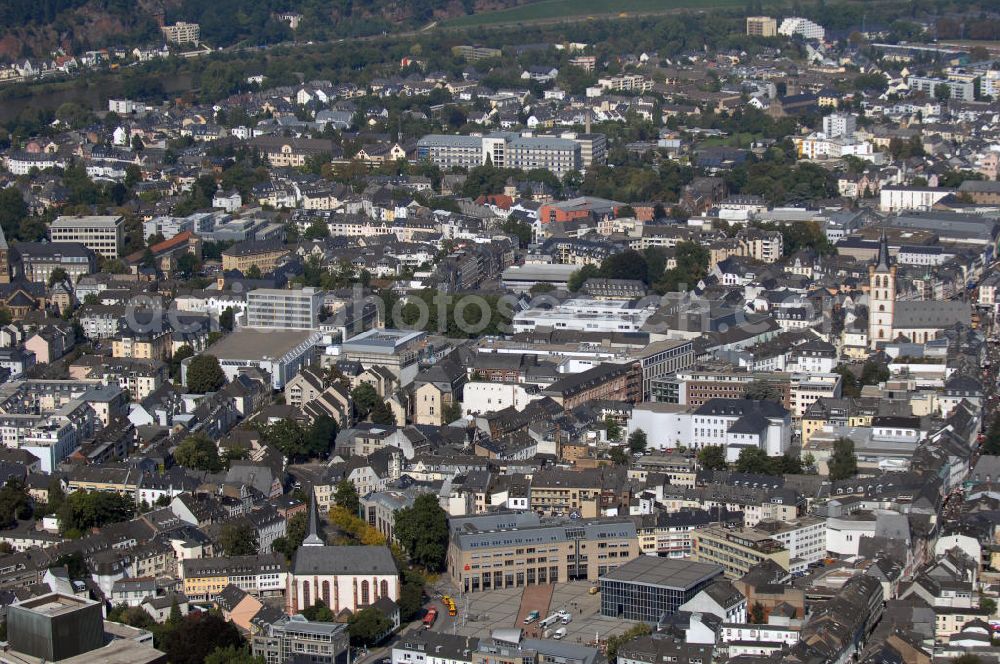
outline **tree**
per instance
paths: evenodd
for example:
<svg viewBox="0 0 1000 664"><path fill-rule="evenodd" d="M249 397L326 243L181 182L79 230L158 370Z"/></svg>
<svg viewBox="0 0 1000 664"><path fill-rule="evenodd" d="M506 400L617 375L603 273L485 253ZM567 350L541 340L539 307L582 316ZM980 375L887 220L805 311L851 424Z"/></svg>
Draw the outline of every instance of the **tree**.
<svg viewBox="0 0 1000 664"><path fill-rule="evenodd" d="M351 391L351 396L355 410L359 418L366 418L371 412L380 398L373 386L367 383L362 383Z"/></svg>
<svg viewBox="0 0 1000 664"><path fill-rule="evenodd" d="M970 654L964 654L953 660L953 664L985 664L982 659L976 655Z"/></svg>
<svg viewBox="0 0 1000 664"><path fill-rule="evenodd" d="M617 657L617 652L621 646L637 638L651 634L652 631L649 625L644 623L634 626L619 635L608 637L606 645L606 653L609 662L615 662Z"/></svg>
<svg viewBox="0 0 1000 664"><path fill-rule="evenodd" d="M600 270L600 276L605 278L635 280L646 282L648 278L648 267L645 259L641 253L635 250L630 249L625 251L613 254L603 261Z"/></svg>
<svg viewBox="0 0 1000 664"><path fill-rule="evenodd" d="M68 496L57 513L60 528L63 533L74 532L81 533L89 529L123 521L132 517L136 509L132 498L115 493L103 492L90 492L78 490Z"/></svg>
<svg viewBox="0 0 1000 664"><path fill-rule="evenodd" d="M637 429L628 437L628 445L631 452L636 453L641 453L645 451L648 443L646 434L642 429Z"/></svg>
<svg viewBox="0 0 1000 664"><path fill-rule="evenodd" d="M749 622L752 624L765 624L765 610L763 605L759 602L754 602L750 608Z"/></svg>
<svg viewBox="0 0 1000 664"><path fill-rule="evenodd" d="M214 612L190 612L176 627L165 634L163 648L170 664L202 664L210 654L219 649L243 647L243 640L235 626Z"/></svg>
<svg viewBox="0 0 1000 664"><path fill-rule="evenodd" d="M225 556L256 555L259 551L259 543L257 531L246 521L235 523L231 522L223 525L218 538L218 543L222 549Z"/></svg>
<svg viewBox="0 0 1000 664"><path fill-rule="evenodd" d="M854 441L848 438L841 437L834 441L833 448L833 452L828 463L828 474L831 481L846 479L853 476L857 473L857 460L855 454L855 450Z"/></svg>
<svg viewBox="0 0 1000 664"><path fill-rule="evenodd" d="M710 470L723 470L727 468L725 450L722 446L714 445L710 445L704 447L698 451L697 458L699 464L703 469Z"/></svg>
<svg viewBox="0 0 1000 664"><path fill-rule="evenodd" d="M180 378L181 372L181 364L183 360L196 355L194 350L189 344L184 344L177 349L173 354L170 361L170 371L171 375L175 380Z"/></svg>
<svg viewBox="0 0 1000 664"><path fill-rule="evenodd" d="M31 499L24 487L18 480L10 479L0 490L0 527L5 528L14 526L18 519L23 520L30 519L33 512Z"/></svg>
<svg viewBox="0 0 1000 664"><path fill-rule="evenodd" d="M325 603L321 599L317 599L315 603L302 611L302 615L312 622L334 622L335 618L334 614Z"/></svg>
<svg viewBox="0 0 1000 664"><path fill-rule="evenodd" d="M223 469L224 465L218 453L218 449L215 443L203 432L197 432L185 438L175 449L173 456L176 463L186 468L211 472L218 472Z"/></svg>
<svg viewBox="0 0 1000 664"><path fill-rule="evenodd" d="M261 279L262 275L261 270L255 263L247 269L245 273L245 277L252 280Z"/></svg>
<svg viewBox="0 0 1000 664"><path fill-rule="evenodd" d="M849 366L841 364L834 368L834 372L839 374L842 379L842 393L844 397L856 397L860 396L861 390L861 384Z"/></svg>
<svg viewBox="0 0 1000 664"><path fill-rule="evenodd" d="M326 415L321 415L315 419L311 425L306 429L301 454L296 456L315 457L324 458L333 446L335 442L339 427L334 419Z"/></svg>
<svg viewBox="0 0 1000 664"><path fill-rule="evenodd" d="M629 460L628 454L622 446L615 446L609 452L609 457L613 464L619 466L624 466L628 464Z"/></svg>
<svg viewBox="0 0 1000 664"><path fill-rule="evenodd" d="M462 403L455 401L445 404L442 409L442 424L449 424L461 418L462 416Z"/></svg>
<svg viewBox="0 0 1000 664"><path fill-rule="evenodd" d="M988 455L1000 455L1000 412L993 417L989 426L984 440L982 446L982 453Z"/></svg>
<svg viewBox="0 0 1000 664"><path fill-rule="evenodd" d="M386 401L380 399L372 410L370 418L372 423L387 426L395 426L397 423L395 415Z"/></svg>
<svg viewBox="0 0 1000 664"><path fill-rule="evenodd" d="M295 552L301 545L308 533L308 512L302 511L293 515L288 521L286 527L286 534L282 537L276 538L272 543L272 549L280 553L284 554L287 560L291 561Z"/></svg>
<svg viewBox="0 0 1000 664"><path fill-rule="evenodd" d="M424 589L425 581L422 575L416 570L403 569L401 572L403 580L399 601L400 617L402 622L409 622L415 619L421 614L424 601Z"/></svg>
<svg viewBox="0 0 1000 664"><path fill-rule="evenodd" d="M622 435L622 429L619 423L612 417L609 416L605 418L605 425L607 437L609 441L619 441Z"/></svg>
<svg viewBox="0 0 1000 664"><path fill-rule="evenodd" d="M334 494L334 498L335 504L353 515L357 515L360 511L360 502L358 493L356 487L350 480L344 479L339 482L336 486Z"/></svg>
<svg viewBox="0 0 1000 664"><path fill-rule="evenodd" d="M744 395L745 399L758 400L782 401L782 396L780 392L774 384L761 380L753 380L747 387Z"/></svg>
<svg viewBox="0 0 1000 664"><path fill-rule="evenodd" d="M69 280L69 276L65 269L60 267L57 267L51 271L48 281L48 287L50 288L57 283L63 283Z"/></svg>
<svg viewBox="0 0 1000 664"><path fill-rule="evenodd" d="M304 238L308 240L316 240L328 237L329 235L329 226L321 219L317 219L312 222L303 234Z"/></svg>
<svg viewBox="0 0 1000 664"><path fill-rule="evenodd" d="M231 332L234 327L235 317L235 313L232 307L226 307L219 316L219 325L221 329L227 332Z"/></svg>
<svg viewBox="0 0 1000 664"><path fill-rule="evenodd" d="M193 358L188 366L187 375L187 387L190 392L202 394L215 391L222 387L226 381L225 375L217 358L209 354L202 354Z"/></svg>
<svg viewBox="0 0 1000 664"><path fill-rule="evenodd" d="M192 277L200 269L201 263L193 252L186 252L177 260L177 269L183 278L187 279Z"/></svg>
<svg viewBox="0 0 1000 664"><path fill-rule="evenodd" d="M589 279L600 275L600 269L597 265L587 264L572 272L567 282L567 287L570 292L578 292Z"/></svg>
<svg viewBox="0 0 1000 664"><path fill-rule="evenodd" d="M991 617L995 615L997 610L997 601L989 597L982 596L980 599L979 606L981 610L988 612L989 616Z"/></svg>
<svg viewBox="0 0 1000 664"><path fill-rule="evenodd" d="M945 83L938 83L934 88L934 97L939 101L947 101L951 96L951 90L949 86Z"/></svg>
<svg viewBox="0 0 1000 664"><path fill-rule="evenodd" d="M863 366L860 381L862 385L877 385L886 381L890 378L890 373L887 366L873 360L867 360Z"/></svg>
<svg viewBox="0 0 1000 664"><path fill-rule="evenodd" d="M230 644L229 646L217 648L208 655L204 660L204 664L265 664L265 659L261 656L254 657L248 647L239 648Z"/></svg>
<svg viewBox="0 0 1000 664"><path fill-rule="evenodd" d="M360 646L368 646L373 645L391 630L392 624L388 618L377 609L370 607L365 607L351 616L348 626L348 630L352 644Z"/></svg>
<svg viewBox="0 0 1000 664"><path fill-rule="evenodd" d="M396 511L394 522L396 526L395 537L407 552L411 562L422 566L433 573L445 570L449 533L447 515L441 507L435 494L420 494L414 501L413 505Z"/></svg>
<svg viewBox="0 0 1000 664"><path fill-rule="evenodd" d="M20 191L12 186L0 189L0 226L8 240L20 237L20 224L28 217L29 209Z"/></svg>
<svg viewBox="0 0 1000 664"><path fill-rule="evenodd" d="M769 458L765 451L756 447L748 447L741 450L736 463L736 469L738 472L751 474L770 474L771 467Z"/></svg>

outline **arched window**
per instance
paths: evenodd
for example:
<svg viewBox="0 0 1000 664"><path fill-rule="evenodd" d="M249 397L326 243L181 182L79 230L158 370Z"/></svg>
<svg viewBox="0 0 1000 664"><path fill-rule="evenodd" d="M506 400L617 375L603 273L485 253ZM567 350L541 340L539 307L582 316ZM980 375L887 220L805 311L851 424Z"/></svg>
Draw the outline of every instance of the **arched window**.
<svg viewBox="0 0 1000 664"><path fill-rule="evenodd" d="M389 593L389 589L387 580L382 580L380 583L380 597L388 597Z"/></svg>
<svg viewBox="0 0 1000 664"><path fill-rule="evenodd" d="M884 312L885 310L885 306L883 305L879 305L879 312Z"/></svg>
<svg viewBox="0 0 1000 664"><path fill-rule="evenodd" d="M330 592L330 583L327 579L322 582L322 598L327 607L332 607Z"/></svg>
<svg viewBox="0 0 1000 664"><path fill-rule="evenodd" d="M369 586L369 582L366 580L362 581L361 588L361 605L365 606L370 603Z"/></svg>
<svg viewBox="0 0 1000 664"><path fill-rule="evenodd" d="M308 608L312 605L310 593L310 587L308 581L304 581L302 588L302 604L303 608Z"/></svg>
<svg viewBox="0 0 1000 664"><path fill-rule="evenodd" d="M884 338L884 330L880 328L878 336L880 340Z"/></svg>

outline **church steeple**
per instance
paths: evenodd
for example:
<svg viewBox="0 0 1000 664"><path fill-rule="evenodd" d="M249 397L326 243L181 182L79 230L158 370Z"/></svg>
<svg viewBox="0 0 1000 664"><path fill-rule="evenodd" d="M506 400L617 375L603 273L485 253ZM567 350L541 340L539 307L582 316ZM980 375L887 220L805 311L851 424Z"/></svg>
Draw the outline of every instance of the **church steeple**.
<svg viewBox="0 0 1000 664"><path fill-rule="evenodd" d="M876 272L883 273L889 272L890 268L890 259L889 248L887 238L884 230L883 230L880 237L878 253L876 264Z"/></svg>
<svg viewBox="0 0 1000 664"><path fill-rule="evenodd" d="M302 546L326 546L319 533L319 524L318 509L315 500L315 496L311 496L309 506L308 533L303 541Z"/></svg>

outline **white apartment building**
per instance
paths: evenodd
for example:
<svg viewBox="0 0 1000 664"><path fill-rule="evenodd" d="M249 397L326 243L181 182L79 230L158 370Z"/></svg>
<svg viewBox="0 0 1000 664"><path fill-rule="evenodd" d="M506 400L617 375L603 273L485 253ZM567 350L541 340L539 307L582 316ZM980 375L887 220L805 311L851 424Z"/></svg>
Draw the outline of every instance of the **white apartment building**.
<svg viewBox="0 0 1000 664"><path fill-rule="evenodd" d="M96 253L110 259L118 258L124 243L124 220L122 216L109 215L101 216L60 216L51 223L49 229L51 242L72 242L82 244Z"/></svg>
<svg viewBox="0 0 1000 664"><path fill-rule="evenodd" d="M972 80L961 80L911 76L907 82L912 92L921 92L931 97L935 96L939 85L948 87L948 98L962 101L975 101L975 87Z"/></svg>
<svg viewBox="0 0 1000 664"><path fill-rule="evenodd" d="M770 537L782 543L789 552L790 572L804 571L808 565L825 557L826 553L826 519L810 516L805 516L793 522L764 521L757 524L756 528L768 533Z"/></svg>
<svg viewBox="0 0 1000 664"><path fill-rule="evenodd" d="M163 35L167 42L178 44L196 44L200 42L200 25L196 23L178 22L173 25L161 27Z"/></svg>
<svg viewBox="0 0 1000 664"><path fill-rule="evenodd" d="M855 133L857 126L857 118L854 114L834 113L823 118L823 133L828 137L833 138L842 136L850 138Z"/></svg>
<svg viewBox="0 0 1000 664"><path fill-rule="evenodd" d="M488 162L498 167L519 168L524 170L545 169L561 176L570 171L583 171L585 166L582 154L582 144L586 141L593 151L593 137L580 137L580 141L570 138L543 136L521 136L514 133L504 132L480 136L426 135L417 142L417 160L428 160L445 170L455 167L471 168Z"/></svg>
<svg viewBox="0 0 1000 664"><path fill-rule="evenodd" d="M313 330L318 327L318 321L324 298L324 292L311 287L297 289L257 289L247 293L247 326L253 328Z"/></svg>
<svg viewBox="0 0 1000 664"><path fill-rule="evenodd" d="M826 550L833 554L843 556L856 556L859 552L860 541L862 537L874 537L876 530L876 519L870 515L855 518L851 516L839 517L831 517L826 520Z"/></svg>
<svg viewBox="0 0 1000 664"><path fill-rule="evenodd" d="M825 36L825 29L821 26L805 18L799 17L790 17L784 19L778 29L778 34L784 35L790 37L798 35L808 40L817 40L822 41Z"/></svg>

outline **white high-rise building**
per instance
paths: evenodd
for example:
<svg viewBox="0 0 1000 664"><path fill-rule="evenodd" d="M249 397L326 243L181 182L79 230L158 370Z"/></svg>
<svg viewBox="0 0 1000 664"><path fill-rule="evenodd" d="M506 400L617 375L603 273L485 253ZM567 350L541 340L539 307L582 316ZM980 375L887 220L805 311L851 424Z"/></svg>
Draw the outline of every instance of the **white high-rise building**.
<svg viewBox="0 0 1000 664"><path fill-rule="evenodd" d="M856 131L857 123L857 117L851 114L836 113L823 117L823 133L829 138L843 137L847 138L851 138Z"/></svg>
<svg viewBox="0 0 1000 664"><path fill-rule="evenodd" d="M253 328L290 329L308 330L317 328L319 315L323 302L324 292L310 287L298 289L257 289L247 293L247 326Z"/></svg>
<svg viewBox="0 0 1000 664"><path fill-rule="evenodd" d="M784 19L778 29L779 34L791 37L795 35L799 35L808 40L817 40L822 41L825 36L825 29L821 26L805 18L799 17L790 17Z"/></svg>

